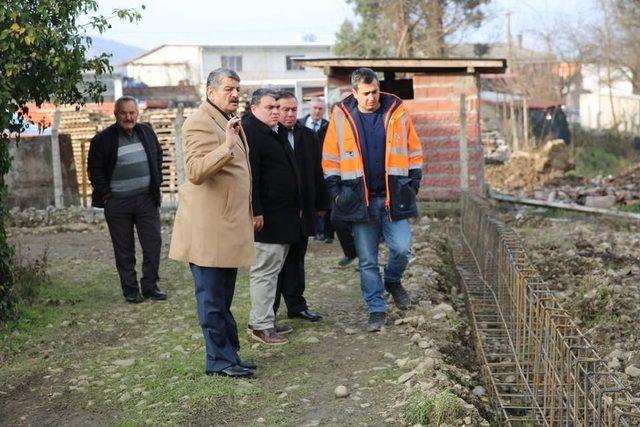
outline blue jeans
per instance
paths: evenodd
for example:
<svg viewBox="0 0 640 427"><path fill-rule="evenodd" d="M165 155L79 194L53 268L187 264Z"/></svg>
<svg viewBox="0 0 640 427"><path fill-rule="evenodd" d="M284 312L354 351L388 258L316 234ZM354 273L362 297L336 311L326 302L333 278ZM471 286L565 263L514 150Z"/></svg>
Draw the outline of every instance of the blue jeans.
<svg viewBox="0 0 640 427"><path fill-rule="evenodd" d="M353 232L359 263L362 295L367 305L369 312L385 312L384 288L378 265L378 252L381 234L388 248L388 258L384 272L384 282L399 283L407 266L411 245L411 230L407 219L391 221L384 205L385 199L381 197L372 197L368 208L369 222L353 223Z"/></svg>
<svg viewBox="0 0 640 427"><path fill-rule="evenodd" d="M195 292L199 322L204 336L206 350L205 367L206 371L220 371L240 362L237 352L240 346L238 336L237 326L231 311L231 307L235 286L237 269L231 268L200 267L194 264L190 264L191 271L195 282Z"/></svg>

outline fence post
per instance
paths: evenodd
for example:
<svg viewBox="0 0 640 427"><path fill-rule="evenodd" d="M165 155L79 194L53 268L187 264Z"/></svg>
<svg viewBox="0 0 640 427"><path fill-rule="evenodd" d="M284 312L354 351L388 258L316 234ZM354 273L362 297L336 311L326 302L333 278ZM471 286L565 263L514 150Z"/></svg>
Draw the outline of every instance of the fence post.
<svg viewBox="0 0 640 427"><path fill-rule="evenodd" d="M468 164L468 154L467 131L466 104L466 98L464 93L460 95L460 130L459 139L460 161L460 187L462 191L467 191L469 187Z"/></svg>
<svg viewBox="0 0 640 427"><path fill-rule="evenodd" d="M59 139L59 128L61 116L61 112L56 108L51 134L51 144L52 166L53 173L54 195L54 205L56 208L60 208L64 206L64 200L62 176L61 161Z"/></svg>
<svg viewBox="0 0 640 427"><path fill-rule="evenodd" d="M511 93L509 100L510 116L510 120L512 136L512 149L514 152L520 150L518 135L518 131L516 121L513 95Z"/></svg>
<svg viewBox="0 0 640 427"><path fill-rule="evenodd" d="M86 147L86 141L81 141L81 168L82 190L82 203L83 207L87 207L87 165L86 150L85 145Z"/></svg>
<svg viewBox="0 0 640 427"><path fill-rule="evenodd" d="M184 158L182 143L182 127L184 119L184 107L182 103L179 103L177 113L174 125L174 145L175 163L177 182L178 186L184 183L185 179Z"/></svg>
<svg viewBox="0 0 640 427"><path fill-rule="evenodd" d="M529 149L530 148L529 143L529 130L528 109L528 105L527 98L523 96L523 106L522 110L523 118L523 129L524 143L525 149Z"/></svg>

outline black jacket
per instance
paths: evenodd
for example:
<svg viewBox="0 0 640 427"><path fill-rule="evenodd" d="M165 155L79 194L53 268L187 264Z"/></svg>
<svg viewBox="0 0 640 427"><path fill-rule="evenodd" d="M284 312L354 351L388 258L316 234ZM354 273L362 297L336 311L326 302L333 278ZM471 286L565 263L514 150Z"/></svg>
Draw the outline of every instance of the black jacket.
<svg viewBox="0 0 640 427"><path fill-rule="evenodd" d="M302 217L301 219L303 236L312 236L315 234L314 227L314 220L316 212L321 211L328 210L329 206L328 197L324 185L324 181L321 166L321 152L316 134L310 129L300 125L298 121L293 129L294 141L294 154L296 161L296 165L299 172L301 185L302 207ZM289 146L288 135L288 129L281 125L279 127L279 133L281 140Z"/></svg>
<svg viewBox="0 0 640 427"><path fill-rule="evenodd" d="M264 216L264 226L262 230L255 233L255 241L263 243L294 243L300 240L301 233L300 214L302 207L300 191L300 180L293 151L274 131L255 117L252 113L248 112L243 116L242 126L247 138L252 176L252 198L253 216Z"/></svg>
<svg viewBox="0 0 640 427"><path fill-rule="evenodd" d="M320 127L316 132L316 133L320 134L321 131L324 131L325 134L329 123L329 121L323 118L321 118L321 122ZM306 123L307 119L311 116L308 113L307 115L297 120L298 124L303 127L306 127ZM322 142L322 140L319 141Z"/></svg>
<svg viewBox="0 0 640 427"><path fill-rule="evenodd" d="M118 154L118 124L113 124L100 132L92 138L88 155L88 170L89 178L93 188L92 197L92 207L104 207L104 197L111 193L110 186L111 178L116 165ZM160 188L162 180L162 162L163 152L156 135L149 125L137 123L134 129L145 150L149 164L150 180L150 192L159 207L161 201Z"/></svg>

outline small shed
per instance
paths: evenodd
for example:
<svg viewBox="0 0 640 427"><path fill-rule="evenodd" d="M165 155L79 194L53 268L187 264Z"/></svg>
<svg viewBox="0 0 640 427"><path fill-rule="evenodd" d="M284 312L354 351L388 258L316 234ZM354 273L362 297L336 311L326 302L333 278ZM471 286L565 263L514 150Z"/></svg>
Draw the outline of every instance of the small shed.
<svg viewBox="0 0 640 427"><path fill-rule="evenodd" d="M326 97L329 104L341 100L343 94L351 91L350 75L356 68L367 67L379 73L381 90L392 93L403 99L411 114L416 129L422 143L424 155L423 174L420 197L427 200L456 200L464 188L480 192L483 185L483 155L481 143L480 96L480 75L504 73L507 64L505 59L428 59L406 58L367 59L361 58L323 58L319 59L298 59L297 62L306 67L318 67L323 69L328 78Z"/></svg>

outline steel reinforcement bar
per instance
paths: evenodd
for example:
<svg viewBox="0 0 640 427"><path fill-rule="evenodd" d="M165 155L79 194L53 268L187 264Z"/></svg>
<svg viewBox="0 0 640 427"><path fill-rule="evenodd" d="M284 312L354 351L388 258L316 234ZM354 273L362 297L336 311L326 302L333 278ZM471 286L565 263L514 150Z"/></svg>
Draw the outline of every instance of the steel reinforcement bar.
<svg viewBox="0 0 640 427"><path fill-rule="evenodd" d="M573 321L569 313L561 307L533 266L519 236L491 215L489 205L482 199L472 194L463 194L461 201L461 234L458 247L453 249L458 274L467 296L467 308L474 332L475 345L481 361L488 391L503 425L521 426L640 426L640 408L616 374L612 373Z"/></svg>

